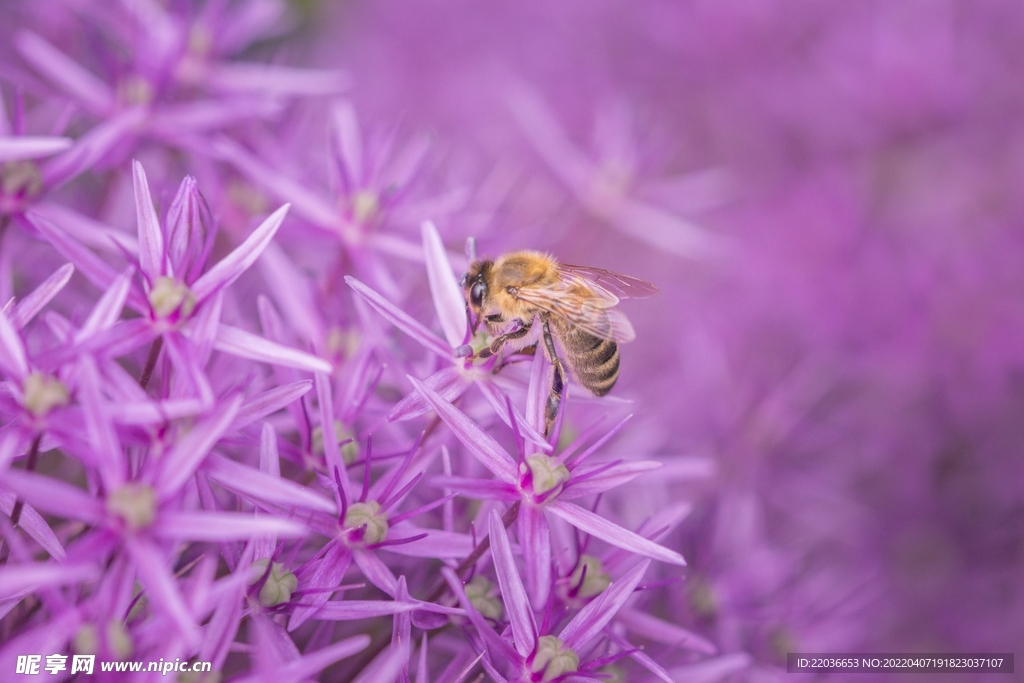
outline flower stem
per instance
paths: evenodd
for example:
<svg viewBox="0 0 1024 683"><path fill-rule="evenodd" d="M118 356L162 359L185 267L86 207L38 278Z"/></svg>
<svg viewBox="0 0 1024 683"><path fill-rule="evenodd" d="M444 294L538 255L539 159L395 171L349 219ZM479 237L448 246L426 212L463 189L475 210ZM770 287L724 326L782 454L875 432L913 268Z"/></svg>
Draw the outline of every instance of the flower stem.
<svg viewBox="0 0 1024 683"><path fill-rule="evenodd" d="M461 579L463 574L473 567L476 563L490 547L490 536L481 540L474 549L458 566L455 570L455 574ZM502 517L502 523L506 529L512 525L517 520L521 504L521 501L515 501ZM436 602L446 595L449 588L443 581L430 597L427 602Z"/></svg>
<svg viewBox="0 0 1024 683"><path fill-rule="evenodd" d="M458 566L455 570L456 575L461 579L462 575L471 568L490 547L490 540L489 536L481 540L473 550ZM360 674L391 642L387 640L383 640L375 647L370 648L361 655L363 662L357 669ZM521 504L521 501L515 501L502 517L502 523L506 529L517 520ZM442 582L426 602L437 602L447 594L450 589L442 579Z"/></svg>
<svg viewBox="0 0 1024 683"><path fill-rule="evenodd" d="M42 434L37 434L31 444L27 457L25 471L30 472L34 470L36 466L41 442ZM12 532L17 529L24 506L25 501L19 497L15 502L10 517ZM0 562L0 564L6 564L9 555L9 551Z"/></svg>
<svg viewBox="0 0 1024 683"><path fill-rule="evenodd" d="M157 361L163 345L163 337L159 336L152 342L145 365L139 379L139 383L143 390L147 389L149 383L154 372Z"/></svg>

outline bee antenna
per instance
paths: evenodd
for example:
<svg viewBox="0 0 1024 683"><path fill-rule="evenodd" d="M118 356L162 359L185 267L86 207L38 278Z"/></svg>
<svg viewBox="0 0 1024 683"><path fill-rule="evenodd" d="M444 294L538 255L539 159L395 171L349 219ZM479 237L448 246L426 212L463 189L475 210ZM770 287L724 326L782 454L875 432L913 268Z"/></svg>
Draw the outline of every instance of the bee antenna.
<svg viewBox="0 0 1024 683"><path fill-rule="evenodd" d="M466 241L465 252L469 263L474 263L477 259L477 249L475 237L469 236Z"/></svg>

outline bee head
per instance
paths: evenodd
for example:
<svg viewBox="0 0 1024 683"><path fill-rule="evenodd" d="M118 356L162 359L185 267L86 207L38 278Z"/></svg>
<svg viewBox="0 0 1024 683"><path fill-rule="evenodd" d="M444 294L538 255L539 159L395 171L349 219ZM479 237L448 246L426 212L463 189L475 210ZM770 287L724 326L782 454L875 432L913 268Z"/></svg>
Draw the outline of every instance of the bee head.
<svg viewBox="0 0 1024 683"><path fill-rule="evenodd" d="M474 314L479 315L487 299L488 291L487 278L492 265L492 261L476 261L470 265L468 272L463 277L461 282L466 300Z"/></svg>

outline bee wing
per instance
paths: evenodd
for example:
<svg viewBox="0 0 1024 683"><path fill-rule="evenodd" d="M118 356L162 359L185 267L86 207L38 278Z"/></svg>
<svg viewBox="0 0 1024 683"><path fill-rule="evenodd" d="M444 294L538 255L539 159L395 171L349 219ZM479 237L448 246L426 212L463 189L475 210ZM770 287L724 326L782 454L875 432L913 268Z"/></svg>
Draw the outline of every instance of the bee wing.
<svg viewBox="0 0 1024 683"><path fill-rule="evenodd" d="M572 280L555 286L549 286L544 288L522 287L516 293L517 297L545 311L566 321L575 327L591 335L621 343L632 341L635 337L634 329L624 314L611 308L619 300L607 292L597 292L594 287L587 287L584 295Z"/></svg>
<svg viewBox="0 0 1024 683"><path fill-rule="evenodd" d="M559 264L558 268L563 278L579 279L588 282L593 287L599 288L617 299L650 297L659 293L658 287L642 279L598 268L565 264Z"/></svg>

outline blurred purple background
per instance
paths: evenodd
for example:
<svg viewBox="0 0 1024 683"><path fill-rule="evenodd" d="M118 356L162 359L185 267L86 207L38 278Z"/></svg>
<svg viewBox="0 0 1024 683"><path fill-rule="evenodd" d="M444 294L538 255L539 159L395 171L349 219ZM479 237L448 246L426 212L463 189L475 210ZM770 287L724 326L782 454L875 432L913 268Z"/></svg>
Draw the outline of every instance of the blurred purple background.
<svg viewBox="0 0 1024 683"><path fill-rule="evenodd" d="M612 268L651 279L663 296L629 306L639 339L623 350L622 393L636 399L650 445L660 454L699 453L714 457L718 470L688 528L689 604L676 607L728 649L742 649L775 664L786 651L998 651L1024 643L1024 192L1024 8L1015 2L590 1L469 3L465 2L349 3L330 10L318 57L352 70L355 100L367 115L434 131L448 154L444 169L474 190L481 212L446 221L446 236L478 235L483 249L548 248L565 260ZM715 241L705 253L681 238L693 225ZM627 201L645 204L654 215L602 208ZM677 254L663 247L678 237Z"/></svg>

